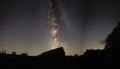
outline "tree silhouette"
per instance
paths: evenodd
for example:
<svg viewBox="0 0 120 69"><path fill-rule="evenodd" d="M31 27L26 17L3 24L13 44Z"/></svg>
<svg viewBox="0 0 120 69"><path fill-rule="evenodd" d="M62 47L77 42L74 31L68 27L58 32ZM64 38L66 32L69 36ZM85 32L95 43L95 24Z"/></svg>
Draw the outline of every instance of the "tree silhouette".
<svg viewBox="0 0 120 69"><path fill-rule="evenodd" d="M1 54L6 54L6 51L2 51Z"/></svg>
<svg viewBox="0 0 120 69"><path fill-rule="evenodd" d="M16 55L16 52L14 51L10 54L15 55Z"/></svg>
<svg viewBox="0 0 120 69"><path fill-rule="evenodd" d="M119 54L120 48L120 23L119 21L116 27L115 27L111 33L111 35L110 33L106 39L105 51L106 50L107 50L112 54Z"/></svg>
<svg viewBox="0 0 120 69"><path fill-rule="evenodd" d="M21 56L28 56L28 53L22 53Z"/></svg>

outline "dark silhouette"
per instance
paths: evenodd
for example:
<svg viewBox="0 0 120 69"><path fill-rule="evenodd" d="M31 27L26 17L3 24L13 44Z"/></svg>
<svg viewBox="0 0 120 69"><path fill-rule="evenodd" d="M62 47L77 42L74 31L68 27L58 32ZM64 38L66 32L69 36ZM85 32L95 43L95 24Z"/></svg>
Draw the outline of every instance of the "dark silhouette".
<svg viewBox="0 0 120 69"><path fill-rule="evenodd" d="M0 54L6 54L6 51L1 51Z"/></svg>
<svg viewBox="0 0 120 69"><path fill-rule="evenodd" d="M105 50L109 52L111 55L118 56L120 55L120 22L118 22L117 26L114 28L111 34L109 34L106 40Z"/></svg>
<svg viewBox="0 0 120 69"><path fill-rule="evenodd" d="M40 55L42 56L65 56L65 53L63 47L59 47L61 48L58 48L45 52Z"/></svg>
<svg viewBox="0 0 120 69"><path fill-rule="evenodd" d="M103 50L97 49L98 50L91 49L90 50L86 50L86 52L84 52L84 55L89 56L96 56L101 55L102 51Z"/></svg>
<svg viewBox="0 0 120 69"><path fill-rule="evenodd" d="M10 54L15 55L16 55L16 52L14 51Z"/></svg>
<svg viewBox="0 0 120 69"><path fill-rule="evenodd" d="M20 55L24 56L28 56L28 53L23 53Z"/></svg>

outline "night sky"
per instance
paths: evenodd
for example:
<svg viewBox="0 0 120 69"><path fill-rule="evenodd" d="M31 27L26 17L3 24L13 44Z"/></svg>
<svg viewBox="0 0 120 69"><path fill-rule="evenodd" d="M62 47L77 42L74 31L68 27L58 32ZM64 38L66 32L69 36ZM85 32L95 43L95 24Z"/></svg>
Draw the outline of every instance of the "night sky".
<svg viewBox="0 0 120 69"><path fill-rule="evenodd" d="M64 43L64 47L66 54L66 55L83 54L83 52L87 49L100 49L104 48L104 44L101 43L101 41L104 41L108 34L110 34L112 30L116 25L119 20L120 12L120 4L119 0L59 0L59 5L60 15L59 20L60 33L59 33L61 41ZM5 51L8 53L10 53L14 51L16 51L17 54L20 54L24 52L29 54L30 55L36 55L40 54L45 51L50 50L50 48L49 41L50 43L49 37L49 33L50 33L48 29L49 22L48 17L48 12L47 7L48 9L49 0L0 0L0 51L4 50Z"/></svg>

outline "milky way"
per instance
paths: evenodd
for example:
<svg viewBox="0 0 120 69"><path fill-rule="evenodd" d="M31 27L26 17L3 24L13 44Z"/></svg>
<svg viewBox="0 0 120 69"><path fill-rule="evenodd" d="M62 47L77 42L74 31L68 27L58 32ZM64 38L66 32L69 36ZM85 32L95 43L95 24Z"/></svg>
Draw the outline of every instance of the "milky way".
<svg viewBox="0 0 120 69"><path fill-rule="evenodd" d="M60 12L58 6L58 2L55 0L49 0L51 1L47 3L49 3L48 8L48 12L49 22L50 36L50 43L51 49L56 48L60 46L60 42L59 37L60 39L59 34L59 23L58 25L59 21L59 18L58 18L60 14L58 13Z"/></svg>

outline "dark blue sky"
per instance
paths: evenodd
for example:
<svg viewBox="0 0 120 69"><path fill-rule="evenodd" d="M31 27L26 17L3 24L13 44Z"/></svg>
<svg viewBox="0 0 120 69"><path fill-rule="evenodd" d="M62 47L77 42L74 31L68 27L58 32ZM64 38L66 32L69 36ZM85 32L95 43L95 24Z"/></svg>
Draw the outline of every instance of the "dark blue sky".
<svg viewBox="0 0 120 69"><path fill-rule="evenodd" d="M64 46L63 46L66 52L66 55L82 54L86 49L100 49L104 48L104 44L100 44L100 41L105 39L107 36L112 30L116 25L119 19L120 13L120 7L119 3L120 3L118 0L61 0L59 1L60 7L61 16L60 19L60 37L64 44ZM49 43L49 34L48 27L49 23L47 14L48 14L47 8L48 0L0 0L0 50L5 50L9 53L13 52L11 51L15 51L19 54L23 52L27 52L30 55L37 55L45 51L50 50Z"/></svg>

